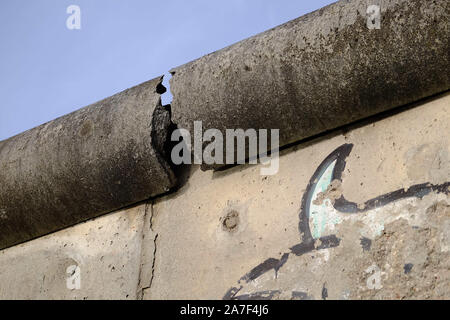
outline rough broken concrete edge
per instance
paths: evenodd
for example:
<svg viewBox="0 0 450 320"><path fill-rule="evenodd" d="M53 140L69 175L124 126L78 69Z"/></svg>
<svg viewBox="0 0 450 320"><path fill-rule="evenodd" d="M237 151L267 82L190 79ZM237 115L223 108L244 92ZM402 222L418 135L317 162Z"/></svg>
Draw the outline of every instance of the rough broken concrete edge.
<svg viewBox="0 0 450 320"><path fill-rule="evenodd" d="M145 219L144 230L149 231L147 238L143 230L141 273L138 290L138 297L143 297L145 291L150 289L153 277L155 262L156 244L158 235L154 233L152 221L153 213L153 205L156 200L176 192L183 184L178 183L172 190L149 198L149 199L114 210L102 213L98 215L79 222L78 224L86 223L104 215L113 213L119 210L125 210L140 205L145 205ZM404 106L362 119L308 138L300 140L294 143L281 147L280 156L290 152L292 148L295 148L301 145L308 144L314 144L333 133L337 135L343 132L348 132L365 125L397 114L418 106L424 103L449 95L450 91L448 90L443 93L439 93ZM0 249L0 251L5 249L49 235L54 234L72 226L68 226L57 230L50 232L29 240ZM235 170L237 165L232 167L226 168L219 173L222 175ZM184 172L186 181L189 177L191 167L186 167ZM160 151L162 159L164 159L165 147L159 147L154 149ZM151 279L147 279L148 272L142 272L143 269L148 270L151 265ZM153 245L149 245L148 235L153 243ZM173 171L168 164L170 171L173 175ZM161 106L158 108L167 108L168 106ZM160 77L162 85L162 77ZM225 169L232 169L231 171Z"/></svg>
<svg viewBox="0 0 450 320"><path fill-rule="evenodd" d="M138 268L139 280L137 287L136 297L140 300L146 297L150 293L155 273L157 244L159 235L154 233L154 223L153 219L154 215L153 207L154 201L148 201L139 205L145 207L138 210L142 213L144 222L140 234L142 240L139 254L141 257L141 261ZM259 298L255 295L249 295L248 298ZM241 297L246 298L246 295Z"/></svg>
<svg viewBox="0 0 450 320"><path fill-rule="evenodd" d="M143 238L142 253L142 262L140 266L140 285L138 289L138 299L151 299L151 290L155 274L157 259L156 255L159 235L156 231L154 219L154 205L159 202L162 198L173 195L173 192L151 198L146 204L146 214ZM366 126L434 101L439 100L450 95L450 89L445 92L436 94L430 97L424 98L406 105L371 116L303 140L285 146L279 156L284 156L308 145L313 145L337 135L343 135ZM401 189L366 201L363 205L364 209L360 209L359 204L349 202L342 196L336 202L336 207L343 212L347 210L358 212L364 212L372 208L375 202L380 206L384 206L388 203L402 198L415 197L421 198L425 193L431 192L440 193L448 195L450 191L449 181L440 185L423 184L412 186L408 189ZM310 245L316 250L328 247L335 247L341 240L333 236L303 242L291 248L289 252L284 254L279 260L270 258L243 276L240 281L251 279L257 276L259 271L263 273L268 270L277 269L284 265L290 254L298 255ZM342 178L341 174L345 163L341 158L341 163L335 170L337 175L333 179ZM219 174L224 175L231 174L237 170L241 170L243 166L237 165ZM332 153L333 156L342 149L351 148L342 154L349 153L353 145L345 144ZM308 188L317 178L315 172L309 182ZM260 293L256 295L247 297L249 299L258 298ZM227 294L232 294L234 287ZM227 295L222 298L227 300ZM300 212L300 222L302 213ZM144 232L148 232L147 237ZM326 163L327 159L322 161ZM304 197L308 194L304 193Z"/></svg>
<svg viewBox="0 0 450 320"><path fill-rule="evenodd" d="M129 88L118 93L120 94L151 82L156 82L153 92L160 96L152 114L151 129L149 137L151 137L150 142L159 165L167 179L170 189L166 192L150 195L147 199L143 199L138 202L124 204L120 206L101 211L95 213L91 212L86 212L85 217L64 225L54 226L51 230L17 241L10 242L5 245L0 247L0 251L15 246L49 235L54 234L60 231L79 224L88 222L94 219L120 210L124 210L132 207L142 202L162 194L170 193L172 189L177 189L177 176L174 172L175 167L171 165L171 161L167 154L167 142L170 137L173 124L170 119L170 106L163 106L161 102L161 96L166 90L162 83L164 76L160 76L153 79ZM74 113L102 102L114 96L105 98L73 112ZM0 142L0 150L3 146L3 143L22 134L22 133ZM57 120L71 114L71 113L55 119L49 122ZM36 128L46 125L45 123ZM36 129L33 128L24 132Z"/></svg>
<svg viewBox="0 0 450 320"><path fill-rule="evenodd" d="M164 76L160 76L159 81L156 87L155 92L160 95L159 101L153 113L152 122L151 143L155 151L157 159L160 165L165 171L171 185L176 187L177 179L175 172L175 167L170 159L170 150L168 150L168 142L172 133L173 128L173 124L171 120L171 112L170 105L166 106L163 106L161 97L167 90L162 84Z"/></svg>
<svg viewBox="0 0 450 320"><path fill-rule="evenodd" d="M164 138L167 141L170 132L167 133L166 137L161 136L157 130L153 130L151 134L156 136L156 140L155 150L157 150L157 156L161 166L164 168L172 183L175 181L177 176L173 171L170 164L171 162L165 160L168 160L166 151L164 145L165 145ZM161 102L155 110L159 114L153 119L155 120L151 127L159 125L163 123L171 123L171 118L167 119L167 112L166 106L162 106ZM161 94L165 92L161 90L161 87L165 89L162 85L163 76L159 77L160 82L158 83L157 93ZM301 17L301 19L307 19L307 17L316 14L318 10L317 10ZM175 68L169 71L174 75L176 74L176 70L182 67L191 64L189 63L179 67ZM122 208L118 208L105 212L100 213L95 217L105 214L121 209ZM219 51L226 50L231 48L237 44L235 44ZM79 224L93 218L90 217L84 221L80 221ZM159 195L154 196L159 197L165 195L166 193ZM53 233L62 229L59 229L49 233ZM270 32L270 31L279 27L277 27L265 32ZM319 10L324 10L327 6ZM0 149L2 145L2 142L0 142ZM166 112L160 112L164 109ZM200 58L194 61L196 61L203 58ZM329 6L335 5L334 3ZM63 229L69 226L62 228ZM248 38L250 39L254 37ZM44 234L39 236L43 236Z"/></svg>
<svg viewBox="0 0 450 320"><path fill-rule="evenodd" d="M154 202L152 199L162 195L156 195L143 203L144 209L143 225L141 230L140 263L138 271L138 281L136 291L137 300L143 300L146 291L150 289L154 278L158 235L153 229L153 206ZM170 152L168 142L172 133L175 128L171 120L171 112L170 105L162 105L162 101L160 96L159 103L153 112L151 139L153 147L156 152L156 156L160 164L165 170L173 188L167 193L171 193L179 187L176 173L177 169L170 160ZM167 90L162 83L164 76L160 76L156 91L160 95L164 94ZM163 128L159 128L162 124Z"/></svg>

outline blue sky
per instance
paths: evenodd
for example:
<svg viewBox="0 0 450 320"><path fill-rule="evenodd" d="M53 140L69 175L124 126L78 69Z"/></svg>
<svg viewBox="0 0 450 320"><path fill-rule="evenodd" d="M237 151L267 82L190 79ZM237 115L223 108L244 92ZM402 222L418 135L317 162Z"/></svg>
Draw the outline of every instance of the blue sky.
<svg viewBox="0 0 450 320"><path fill-rule="evenodd" d="M163 1L139 0L2 0L0 4L0 140L4 139L90 104L157 76L167 74L168 70L317 9L335 1L325 0L304 1L286 0L231 0L223 1L201 0L169 0ZM66 26L67 15L66 10L69 5L78 5L81 10L81 30L69 30Z"/></svg>

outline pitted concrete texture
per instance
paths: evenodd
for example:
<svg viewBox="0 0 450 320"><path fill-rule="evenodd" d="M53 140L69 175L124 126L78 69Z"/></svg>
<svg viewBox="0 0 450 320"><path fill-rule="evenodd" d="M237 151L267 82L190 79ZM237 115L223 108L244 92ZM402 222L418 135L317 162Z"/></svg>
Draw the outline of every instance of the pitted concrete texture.
<svg viewBox="0 0 450 320"><path fill-rule="evenodd" d="M376 114L450 89L449 70L449 2L444 0L429 1L425 0L349 0L338 2L229 47L172 70L171 85L174 97L172 111L162 106L160 96L165 90L159 77L6 140L0 142L0 250L166 193L177 187L177 176L169 159L171 130L177 127L192 130L194 121L201 121L204 130L217 129L224 133L228 129L279 129L281 147ZM411 145L405 161L416 163L409 167L408 177L414 181L426 176L431 180L440 180L442 163L448 163L448 153L442 144L428 141L426 145ZM367 25L378 19L367 14L369 5L381 6L380 28L372 28ZM230 217L224 222L231 229L238 217ZM238 153L238 148L230 148L232 152L224 152L225 157ZM203 163L202 169L222 167Z"/></svg>
<svg viewBox="0 0 450 320"><path fill-rule="evenodd" d="M0 143L0 249L38 237L136 203L166 192L175 185L175 177L164 155L166 139L169 133L170 119L169 111L161 106L162 78L156 78L62 117L25 132Z"/></svg>
<svg viewBox="0 0 450 320"><path fill-rule="evenodd" d="M449 1L409 0L348 0L340 1L275 28L208 55L172 70L171 88L174 97L172 105L173 121L180 127L193 131L194 121L202 121L203 129L220 129L224 135L226 129L280 129L280 146L286 145L389 109L411 103L434 94L450 89L449 68ZM366 13L370 5L379 5L381 9L380 30L366 27L370 16ZM203 169L221 167L217 165L202 165Z"/></svg>
<svg viewBox="0 0 450 320"><path fill-rule="evenodd" d="M136 299L139 280L139 273L141 257L141 245L146 205L141 205L136 207L104 216L29 242L0 251L0 299Z"/></svg>
<svg viewBox="0 0 450 320"><path fill-rule="evenodd" d="M157 200L153 207L153 229L157 236L152 285L143 291L146 299L271 299L440 298L450 299L448 268L449 254L449 231L450 179L448 158L449 148L450 98L448 94L427 101L393 116L335 133L285 151L280 159L280 172L273 176L260 176L259 166L238 167L224 172L204 172L194 169L187 185L176 193Z"/></svg>
<svg viewBox="0 0 450 320"><path fill-rule="evenodd" d="M371 261L382 270L379 290L371 290L366 286L359 287L353 298L376 299L450 299L450 240L449 236L450 226L450 201L442 197L435 199L427 199L411 212L412 221L403 218L387 224L383 233L375 239L371 249L359 264ZM355 272L358 282L363 284L371 281L372 275L360 269ZM428 204L424 208L423 203L428 200Z"/></svg>
<svg viewBox="0 0 450 320"><path fill-rule="evenodd" d="M448 157L449 150L450 94L445 94L420 103L400 113L361 124L285 150L280 157L280 172L272 176L260 176L260 166L242 166L221 172L203 172L195 167L186 185L175 193L144 203L8 249L0 251L0 298L65 299L405 299L427 298L450 299L449 270L450 248L450 179ZM76 288L78 271L80 276L80 288Z"/></svg>

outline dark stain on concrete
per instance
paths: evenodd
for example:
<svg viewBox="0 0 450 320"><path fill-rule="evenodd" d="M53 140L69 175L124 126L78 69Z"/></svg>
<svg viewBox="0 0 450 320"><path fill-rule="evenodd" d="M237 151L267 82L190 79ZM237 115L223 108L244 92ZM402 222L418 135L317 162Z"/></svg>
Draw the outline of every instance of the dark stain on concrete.
<svg viewBox="0 0 450 320"><path fill-rule="evenodd" d="M372 240L368 238L364 237L363 236L360 240L361 247L363 248L363 251L370 251L372 243Z"/></svg>
<svg viewBox="0 0 450 320"><path fill-rule="evenodd" d="M411 263L407 263L409 264L405 264L404 267L404 272L405 274L409 274L411 272L414 265Z"/></svg>
<svg viewBox="0 0 450 320"><path fill-rule="evenodd" d="M322 296L322 300L326 300L328 297L328 290L326 286L326 284L325 282L322 289L321 298Z"/></svg>

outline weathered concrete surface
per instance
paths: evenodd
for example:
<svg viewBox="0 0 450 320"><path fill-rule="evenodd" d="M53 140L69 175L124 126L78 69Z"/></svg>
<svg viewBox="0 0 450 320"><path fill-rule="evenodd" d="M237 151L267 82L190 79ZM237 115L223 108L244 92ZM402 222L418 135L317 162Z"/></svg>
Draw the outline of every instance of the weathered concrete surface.
<svg viewBox="0 0 450 320"><path fill-rule="evenodd" d="M150 287L144 290L144 299L227 299L268 298L278 299L439 298L450 299L450 211L450 143L450 95L447 94L385 119L332 134L285 151L280 160L280 172L273 176L260 176L260 166L242 166L223 172L205 172L194 170L187 185L176 193L157 200L153 206L152 231L157 233L155 257L151 270L153 279Z"/></svg>
<svg viewBox="0 0 450 320"><path fill-rule="evenodd" d="M138 202L167 191L175 184L175 178L168 164L164 159L164 146L170 125L169 112L162 107L160 102L161 84L162 78L157 78L84 108L13 137L0 143L0 249L37 237Z"/></svg>
<svg viewBox="0 0 450 320"><path fill-rule="evenodd" d="M450 4L445 0L430 1L426 0L352 0L338 2L251 38L172 70L171 88L174 97L172 105L173 121L180 127L193 131L193 121L202 121L204 130L215 128L223 132L227 129L280 129L280 145L285 145L368 116L450 89L449 70L450 35L448 27ZM368 29L367 24L368 16L366 12L369 5L381 5L381 29ZM215 167L204 164L202 168Z"/></svg>
<svg viewBox="0 0 450 320"><path fill-rule="evenodd" d="M446 94L421 104L414 108L371 123L349 128L291 148L281 153L279 174L272 176L260 176L260 166L241 166L222 172L203 172L195 168L187 184L177 192L154 201L108 215L32 241L0 251L0 299L28 298L59 299L213 299L232 298L313 299L450 298L449 272L450 246L450 172L449 153L450 94ZM81 273L81 286L80 290L67 288L67 267L79 266ZM345 213L353 201L361 212ZM326 162L330 154L336 156L336 162ZM379 199L378 205L374 208L371 199ZM334 168L333 172L342 174L329 175L328 168ZM342 199L349 200L346 208Z"/></svg>
<svg viewBox="0 0 450 320"><path fill-rule="evenodd" d="M139 206L104 216L29 242L0 251L0 299L138 299L137 293L141 256L141 248L146 205ZM79 275L79 288L74 286ZM75 270L72 266L80 268Z"/></svg>

